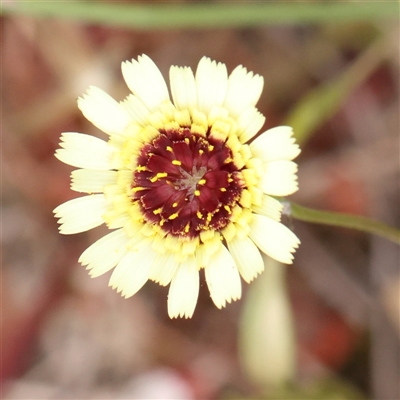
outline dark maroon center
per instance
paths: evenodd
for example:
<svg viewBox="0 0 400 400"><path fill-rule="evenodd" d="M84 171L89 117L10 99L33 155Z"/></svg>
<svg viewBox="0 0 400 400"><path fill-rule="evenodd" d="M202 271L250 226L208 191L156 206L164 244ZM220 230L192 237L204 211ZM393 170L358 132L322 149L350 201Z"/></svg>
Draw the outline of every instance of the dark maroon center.
<svg viewBox="0 0 400 400"><path fill-rule="evenodd" d="M191 133L190 128L183 128L172 131L160 131L160 135L150 143L143 146L140 153L132 185L133 201L139 201L144 217L147 222L161 226L163 230L176 236L188 236L192 238L199 235L201 231L210 229L220 230L228 224L233 209L240 197L244 185L237 167L233 163L231 150L221 141Z"/></svg>

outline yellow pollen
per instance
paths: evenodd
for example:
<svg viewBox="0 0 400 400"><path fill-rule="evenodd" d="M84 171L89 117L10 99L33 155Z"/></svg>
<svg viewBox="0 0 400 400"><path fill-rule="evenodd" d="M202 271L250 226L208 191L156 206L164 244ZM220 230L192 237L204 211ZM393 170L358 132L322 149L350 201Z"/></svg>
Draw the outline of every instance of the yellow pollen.
<svg viewBox="0 0 400 400"><path fill-rule="evenodd" d="M228 190L225 188L220 188L221 193L222 192L226 192Z"/></svg>
<svg viewBox="0 0 400 400"><path fill-rule="evenodd" d="M224 209L229 213L231 213L231 209L228 205L224 205Z"/></svg>
<svg viewBox="0 0 400 400"><path fill-rule="evenodd" d="M176 203L175 201L172 205L173 208L176 208L178 205L177 201Z"/></svg>
<svg viewBox="0 0 400 400"><path fill-rule="evenodd" d="M228 180L229 183L233 182L233 179L229 177Z"/></svg>
<svg viewBox="0 0 400 400"><path fill-rule="evenodd" d="M210 222L212 218L213 214L212 216L212 213L208 213L207 216L207 222Z"/></svg>
<svg viewBox="0 0 400 400"><path fill-rule="evenodd" d="M187 145L191 144L190 143L189 138L186 137L184 140Z"/></svg>
<svg viewBox="0 0 400 400"><path fill-rule="evenodd" d="M171 214L168 219L171 220L173 220L177 218L178 217L178 213L173 213L175 214Z"/></svg>
<svg viewBox="0 0 400 400"><path fill-rule="evenodd" d="M199 190L195 190L194 193L194 195L198 197L199 195L200 197L200 191Z"/></svg>
<svg viewBox="0 0 400 400"><path fill-rule="evenodd" d="M199 148L199 153L200 155L204 154L204 150L200 149Z"/></svg>
<svg viewBox="0 0 400 400"><path fill-rule="evenodd" d="M185 233L188 233L190 228L190 223L188 222L185 227L184 229Z"/></svg>
<svg viewBox="0 0 400 400"><path fill-rule="evenodd" d="M224 163L227 164L233 162L233 159L230 157L229 157L225 159Z"/></svg>
<svg viewBox="0 0 400 400"><path fill-rule="evenodd" d="M137 166L136 169L137 172L147 171L147 167L145 166Z"/></svg>
<svg viewBox="0 0 400 400"><path fill-rule="evenodd" d="M214 148L214 146L213 145L209 145L208 148L209 151L211 152Z"/></svg>
<svg viewBox="0 0 400 400"><path fill-rule="evenodd" d="M156 176L158 175L154 176L148 180L151 180L149 181L153 183L157 181L158 180L158 176Z"/></svg>
<svg viewBox="0 0 400 400"><path fill-rule="evenodd" d="M161 206L160 208L153 210L153 214L155 214L156 215L161 213L162 209Z"/></svg>
<svg viewBox="0 0 400 400"><path fill-rule="evenodd" d="M203 214L199 211L197 211L197 216L200 220L201 219L203 218Z"/></svg>
<svg viewBox="0 0 400 400"><path fill-rule="evenodd" d="M200 179L198 182L199 185L204 185L206 182L206 180L204 179Z"/></svg>
<svg viewBox="0 0 400 400"><path fill-rule="evenodd" d="M169 175L165 172L160 172L155 175L159 178L163 178L168 176Z"/></svg>
<svg viewBox="0 0 400 400"><path fill-rule="evenodd" d="M173 150L171 146L167 146L166 149L167 151L172 152Z"/></svg>
<svg viewBox="0 0 400 400"><path fill-rule="evenodd" d="M182 162L181 164L181 161L177 160L172 160L172 164L177 166L181 166Z"/></svg>
<svg viewBox="0 0 400 400"><path fill-rule="evenodd" d="M146 190L145 189L144 187L136 186L138 187L133 187L132 190L132 192L136 193L137 192L142 190Z"/></svg>
<svg viewBox="0 0 400 400"><path fill-rule="evenodd" d="M159 224L161 228L164 224L166 222L164 221L166 220L161 219L163 220L160 220Z"/></svg>

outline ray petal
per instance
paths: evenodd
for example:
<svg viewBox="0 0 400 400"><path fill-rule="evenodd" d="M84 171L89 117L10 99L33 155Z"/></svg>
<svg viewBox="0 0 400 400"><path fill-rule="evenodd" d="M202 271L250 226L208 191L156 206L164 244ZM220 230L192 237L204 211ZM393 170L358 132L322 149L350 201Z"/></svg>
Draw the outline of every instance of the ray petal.
<svg viewBox="0 0 400 400"><path fill-rule="evenodd" d="M225 64L213 61L207 57L203 57L200 61L197 68L196 73L197 101L198 107L201 112L208 114L214 105L219 106L223 104L226 95L228 80L227 70Z"/></svg>
<svg viewBox="0 0 400 400"><path fill-rule="evenodd" d="M131 121L129 114L120 104L104 91L92 85L83 96L78 99L78 107L82 112L84 116L98 128L109 135L121 135Z"/></svg>
<svg viewBox="0 0 400 400"><path fill-rule="evenodd" d="M127 85L134 95L136 95L150 111L155 111L164 101L169 100L168 88L164 79L159 69L153 61L146 55L138 56L138 60L132 59L131 62L127 61L122 63L122 72Z"/></svg>
<svg viewBox="0 0 400 400"><path fill-rule="evenodd" d="M235 237L234 239L228 242L228 248L232 255L235 261L241 276L248 284L259 274L264 270L264 263L261 255L259 250L252 240L248 237L242 239L242 238Z"/></svg>
<svg viewBox="0 0 400 400"><path fill-rule="evenodd" d="M298 190L297 175L297 164L292 161L280 160L266 163L265 172L261 180L261 188L264 192L264 193L276 196L284 196L292 194Z"/></svg>
<svg viewBox="0 0 400 400"><path fill-rule="evenodd" d="M89 272L92 277L97 277L105 273L116 266L119 263L126 253L129 239L124 229L118 229L104 236L95 242L83 252L78 261L87 268L91 272Z"/></svg>
<svg viewBox="0 0 400 400"><path fill-rule="evenodd" d="M190 67L182 67L172 66L170 69L170 79L171 91L175 107L179 109L187 109L191 110L196 107L197 99L196 83L193 72Z"/></svg>
<svg viewBox="0 0 400 400"><path fill-rule="evenodd" d="M189 256L186 260L179 265L172 279L169 291L168 300L168 313L171 318L183 317L190 318L193 314L197 301L199 290L199 274L194 256Z"/></svg>
<svg viewBox="0 0 400 400"><path fill-rule="evenodd" d="M129 250L116 267L111 276L109 284L126 298L131 297L140 290L149 278L150 270L152 264L157 255L151 248L151 241L148 239L144 239L135 245L135 247Z"/></svg>
<svg viewBox="0 0 400 400"><path fill-rule="evenodd" d="M223 245L221 245L219 250L212 256L209 264L205 268L205 275L208 287L209 288L211 297L215 305L219 308L225 307L226 303L230 303L231 301L240 299L241 295L241 285L240 276L234 260L227 248Z"/></svg>
<svg viewBox="0 0 400 400"><path fill-rule="evenodd" d="M250 146L253 156L257 157L267 162L269 161L282 160L292 160L299 155L300 151L299 146L295 143L295 139L293 137L293 131L291 127L285 126L280 126L268 130L263 133L252 142Z"/></svg>
<svg viewBox="0 0 400 400"><path fill-rule="evenodd" d="M114 151L113 147L109 146L105 141L90 135L72 132L66 132L61 134L61 140L60 145L62 148L56 150L55 156L61 161L69 165L80 168L84 168L100 170L108 170L113 168L113 164L112 160Z"/></svg>
<svg viewBox="0 0 400 400"><path fill-rule="evenodd" d="M93 193L98 193L103 192L106 185L116 184L118 177L118 172L114 171L106 170L108 171L85 169L80 169L72 172L71 175L71 189L78 192Z"/></svg>
<svg viewBox="0 0 400 400"><path fill-rule="evenodd" d="M103 194L97 194L76 198L68 201L60 205L53 211L58 219L59 218L58 222L60 225L59 229L61 234L73 234L87 231L104 223L103 215L107 208L106 201Z"/></svg>
<svg viewBox="0 0 400 400"><path fill-rule="evenodd" d="M250 237L259 248L266 254L280 262L288 264L292 264L293 256L292 254L298 246L300 242L296 235L292 231L282 224L265 216L254 214L250 226Z"/></svg>
<svg viewBox="0 0 400 400"><path fill-rule="evenodd" d="M229 77L228 84L227 93L224 104L229 110L234 117L238 117L241 113L249 107L254 107L261 96L264 82L263 77L253 74L253 72L247 72L247 69L240 65L234 69Z"/></svg>

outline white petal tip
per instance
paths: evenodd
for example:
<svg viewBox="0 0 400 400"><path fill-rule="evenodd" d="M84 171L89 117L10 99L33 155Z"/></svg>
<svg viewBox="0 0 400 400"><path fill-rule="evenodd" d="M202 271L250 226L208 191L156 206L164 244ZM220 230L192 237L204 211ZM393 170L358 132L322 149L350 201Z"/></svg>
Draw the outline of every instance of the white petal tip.
<svg viewBox="0 0 400 400"><path fill-rule="evenodd" d="M178 313L179 312L171 313L173 312L168 312L170 319L174 319L183 318L188 319L192 318L193 314L193 312L191 313L186 313L182 312Z"/></svg>

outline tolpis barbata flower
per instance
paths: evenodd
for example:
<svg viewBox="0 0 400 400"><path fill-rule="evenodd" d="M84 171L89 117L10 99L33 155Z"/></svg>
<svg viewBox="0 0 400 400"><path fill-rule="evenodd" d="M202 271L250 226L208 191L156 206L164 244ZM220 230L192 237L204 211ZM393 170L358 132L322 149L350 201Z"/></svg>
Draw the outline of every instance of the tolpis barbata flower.
<svg viewBox="0 0 400 400"><path fill-rule="evenodd" d="M170 93L160 70L148 56L142 55L136 60L122 63L122 74L132 94L119 103L99 88L91 87L78 101L78 106L86 118L109 136L107 141L89 135L72 132L63 133L56 157L63 162L79 169L72 172L72 190L88 194L63 203L54 210L61 234L73 234L89 230L105 223L111 231L84 251L79 260L94 278L113 269L109 284L126 298L132 296L149 280L169 286L168 311L170 317L191 317L196 306L199 290L199 272L203 269L212 300L220 308L241 297L241 276L245 282L250 282L265 269L260 251L283 263L292 263L293 254L300 241L280 220L282 204L272 196L285 196L297 191L297 165L292 161L300 152L289 127L282 126L267 130L253 140L266 120L255 106L263 89L263 78L239 66L228 76L226 66L204 57L200 60L195 75L189 67L171 66L170 71Z"/></svg>

